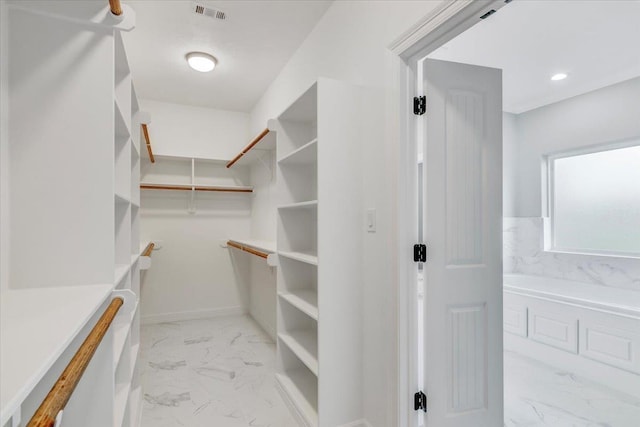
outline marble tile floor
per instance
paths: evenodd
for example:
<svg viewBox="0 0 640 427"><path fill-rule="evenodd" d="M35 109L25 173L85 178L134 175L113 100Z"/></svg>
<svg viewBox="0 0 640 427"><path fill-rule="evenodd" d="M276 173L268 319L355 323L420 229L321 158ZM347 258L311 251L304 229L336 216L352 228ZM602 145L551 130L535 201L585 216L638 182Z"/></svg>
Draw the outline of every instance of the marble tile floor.
<svg viewBox="0 0 640 427"><path fill-rule="evenodd" d="M298 427L275 388L275 345L261 328L247 315L166 323L142 326L141 339L141 378L143 389L142 427L234 427L241 426L264 427ZM530 359L507 351L504 358L505 368L505 427L640 427L640 401Z"/></svg>
<svg viewBox="0 0 640 427"><path fill-rule="evenodd" d="M565 371L561 371L532 359L510 352L504 353L505 409L505 427L536 427L541 426L564 427L640 427L640 400L631 397L591 382Z"/></svg>
<svg viewBox="0 0 640 427"><path fill-rule="evenodd" d="M261 427L298 427L275 387L275 345L263 330L248 316L232 316L218 318L143 325L141 333L141 378L143 393L142 427L238 427L242 426Z"/></svg>

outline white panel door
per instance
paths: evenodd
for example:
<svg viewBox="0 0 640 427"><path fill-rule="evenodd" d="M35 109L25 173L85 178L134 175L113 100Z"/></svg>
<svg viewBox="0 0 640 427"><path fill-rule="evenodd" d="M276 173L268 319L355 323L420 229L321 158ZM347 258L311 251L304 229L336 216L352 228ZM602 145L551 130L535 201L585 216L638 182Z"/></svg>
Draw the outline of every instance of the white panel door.
<svg viewBox="0 0 640 427"><path fill-rule="evenodd" d="M425 265L424 335L424 381L428 403L426 427L497 427L503 425L502 260L502 95L501 70L434 60L424 60L424 87L427 99L425 152L425 242L427 246L427 261Z"/></svg>

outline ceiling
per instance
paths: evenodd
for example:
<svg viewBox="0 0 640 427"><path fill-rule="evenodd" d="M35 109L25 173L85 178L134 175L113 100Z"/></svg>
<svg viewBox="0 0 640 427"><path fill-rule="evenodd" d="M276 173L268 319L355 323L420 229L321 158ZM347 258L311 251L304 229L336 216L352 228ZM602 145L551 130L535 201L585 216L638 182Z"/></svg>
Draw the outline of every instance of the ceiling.
<svg viewBox="0 0 640 427"><path fill-rule="evenodd" d="M640 75L640 1L598 1L594 0L544 1L515 0L490 17L460 35L428 57L438 59L503 69L503 95L504 111L520 113L629 79ZM561 72L567 73L569 77L561 81L551 81L550 76Z"/></svg>
<svg viewBox="0 0 640 427"><path fill-rule="evenodd" d="M136 29L123 35L138 97L190 105L245 112L249 112L330 5L332 1L272 1L268 0L232 1L126 1L136 12ZM218 66L211 73L200 73L189 68L184 56L191 51L204 51L218 58ZM196 3L225 12L226 20L220 20L195 14L193 10Z"/></svg>

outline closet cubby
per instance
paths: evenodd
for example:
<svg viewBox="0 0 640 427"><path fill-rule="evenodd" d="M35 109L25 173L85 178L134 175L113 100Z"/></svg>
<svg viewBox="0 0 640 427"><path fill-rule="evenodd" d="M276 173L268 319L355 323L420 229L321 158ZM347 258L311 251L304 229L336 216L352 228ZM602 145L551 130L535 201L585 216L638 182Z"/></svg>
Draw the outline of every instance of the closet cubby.
<svg viewBox="0 0 640 427"><path fill-rule="evenodd" d="M317 335L317 322L295 306L288 303L279 304L279 324L278 339L288 347L297 357L314 375L318 375Z"/></svg>
<svg viewBox="0 0 640 427"><path fill-rule="evenodd" d="M138 151L133 141L130 144L130 152L131 164L130 173L131 177L137 177L134 179L130 179L130 199L133 204L139 206L140 204L140 189L139 185L140 167L140 156Z"/></svg>
<svg viewBox="0 0 640 427"><path fill-rule="evenodd" d="M317 256L317 211L314 206L307 206L307 208L294 209L280 208L278 218L278 234L279 238L278 245L279 249L286 252L296 252L312 256Z"/></svg>
<svg viewBox="0 0 640 427"><path fill-rule="evenodd" d="M116 195L126 200L130 200L131 188L131 166L130 143L129 133L121 113L120 108L117 103L114 103L116 125L114 147L114 191Z"/></svg>
<svg viewBox="0 0 640 427"><path fill-rule="evenodd" d="M328 79L320 79L287 108L275 121L277 140L277 187L278 191L277 228L278 270L277 384L283 396L290 404L301 424L311 427L332 427L352 424L363 417L358 409L361 405L361 379L359 372L363 355L359 340L363 331L359 314L362 298L362 268L361 259L364 222L361 181L353 178L362 170L362 146L372 103L366 102L371 90Z"/></svg>
<svg viewBox="0 0 640 427"><path fill-rule="evenodd" d="M124 265L129 266L131 261L130 251L131 253L131 211L129 201L118 196L116 196L116 201L114 210L115 214L115 259L116 265Z"/></svg>
<svg viewBox="0 0 640 427"><path fill-rule="evenodd" d="M277 272L278 276L278 281L280 288L279 297L295 307L302 312L313 319L318 320L317 287L317 266L281 256L279 263L280 267Z"/></svg>
<svg viewBox="0 0 640 427"><path fill-rule="evenodd" d="M279 183L281 196L280 201L283 206L301 203L317 202L317 163L315 160L307 164L287 163L278 162L282 182ZM312 151L315 153L315 143Z"/></svg>
<svg viewBox="0 0 640 427"><path fill-rule="evenodd" d="M278 373L276 373L277 382L283 393L284 400L294 405L298 413L298 418L307 425L318 425L318 377L285 345L280 342L278 344Z"/></svg>

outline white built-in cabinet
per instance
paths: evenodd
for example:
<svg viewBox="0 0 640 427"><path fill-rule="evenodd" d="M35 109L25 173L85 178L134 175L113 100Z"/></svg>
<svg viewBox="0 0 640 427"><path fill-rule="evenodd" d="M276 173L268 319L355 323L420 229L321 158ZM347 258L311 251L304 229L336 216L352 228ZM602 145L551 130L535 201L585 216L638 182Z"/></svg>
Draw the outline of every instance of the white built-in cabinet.
<svg viewBox="0 0 640 427"><path fill-rule="evenodd" d="M366 91L362 88L327 79L320 79L279 116L274 125L277 136L277 188L278 193L277 238L278 268L277 385L285 400L303 426L333 427L361 419L362 313L362 244L364 228L361 179L363 131L367 112Z"/></svg>
<svg viewBox="0 0 640 427"><path fill-rule="evenodd" d="M132 29L136 14L125 4L123 17L110 15L108 2L10 2L7 7L9 26L2 34L8 36L8 52L3 52L3 60L9 60L8 102L10 122L9 139L9 283L1 298L1 426L19 426L27 423L73 355L112 299L117 296L124 298L124 304L101 343L64 412L61 427L126 427L139 425L142 397L138 374L140 334L139 310L141 249L139 215L140 136L139 109L121 33Z"/></svg>

